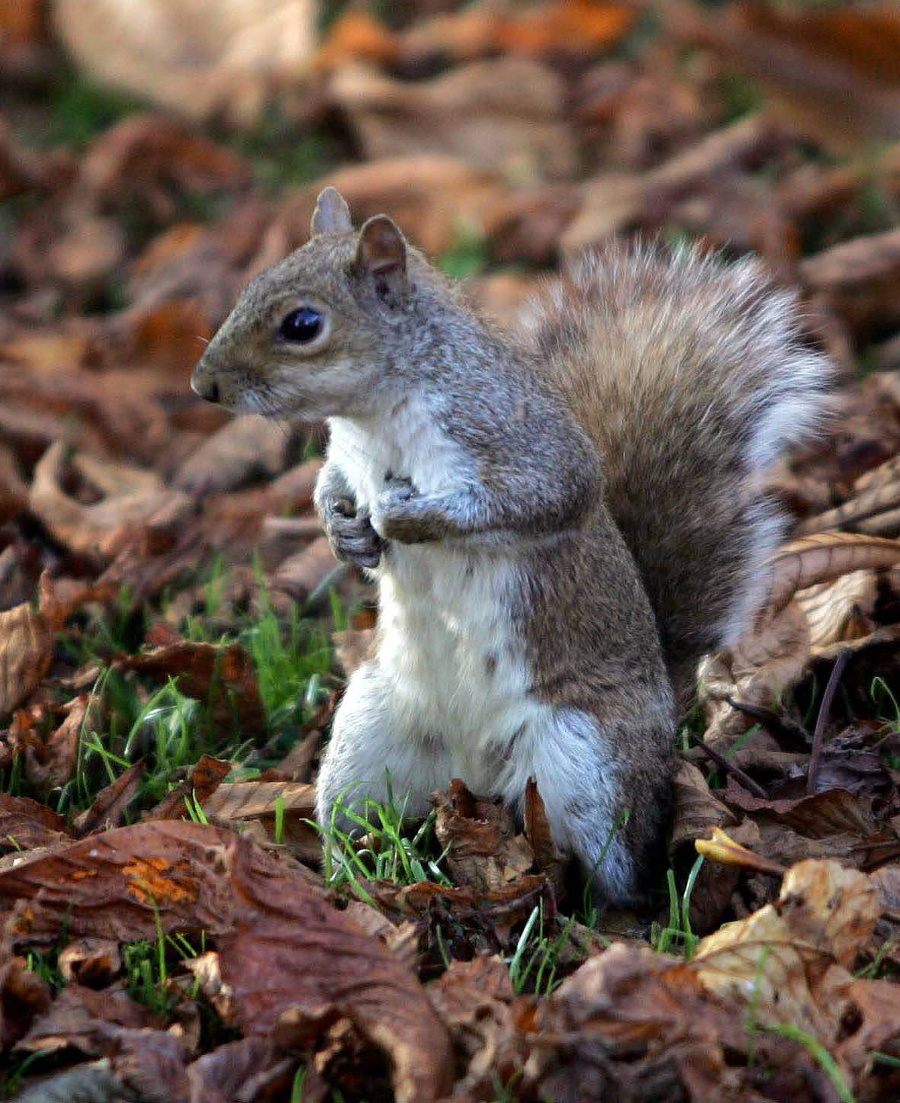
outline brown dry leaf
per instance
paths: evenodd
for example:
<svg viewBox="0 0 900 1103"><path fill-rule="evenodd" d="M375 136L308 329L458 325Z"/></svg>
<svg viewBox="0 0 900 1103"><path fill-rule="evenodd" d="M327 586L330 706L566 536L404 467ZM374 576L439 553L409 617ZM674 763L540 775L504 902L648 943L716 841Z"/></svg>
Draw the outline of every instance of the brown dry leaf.
<svg viewBox="0 0 900 1103"><path fill-rule="evenodd" d="M363 882L362 886L381 911L394 921L409 918L426 918L440 910L454 928L474 928L480 936L475 943L480 947L490 947L492 952L509 949L513 930L527 919L536 906L543 904L545 922L551 922L556 916L555 901L545 875L532 874L523 876L493 891L478 893L470 886L449 887L431 882L419 882L405 887L387 881Z"/></svg>
<svg viewBox="0 0 900 1103"><path fill-rule="evenodd" d="M425 82L399 83L368 69L357 67L340 69L331 80L331 94L347 116L370 160L430 152L455 156L475 166L501 172L517 181L571 177L576 167L576 145L564 112L564 85L554 72L536 61L508 56L475 63Z"/></svg>
<svg viewBox="0 0 900 1103"><path fill-rule="evenodd" d="M25 1037L17 1043L15 1050L28 1053L52 1053L73 1049L88 1057L104 1055L111 1056L115 1050L116 1032L108 1027L122 1027L135 1030L158 1029L162 1025L160 1017L134 1001L121 989L98 991L76 984L69 984L60 993L47 1011L34 1022Z"/></svg>
<svg viewBox="0 0 900 1103"><path fill-rule="evenodd" d="M310 601L314 595L323 593L327 583L341 573L345 573L345 566L336 560L326 537L320 536L313 540L306 548L284 560L271 577L271 587L288 595L296 602L301 603Z"/></svg>
<svg viewBox="0 0 900 1103"><path fill-rule="evenodd" d="M703 986L741 1007L752 1003L757 1020L768 1025L791 1022L829 1046L835 1041L847 1003L846 988L853 978L847 972L874 929L879 913L877 892L865 874L845 869L835 862L810 860L797 864L786 874L778 900L740 921L726 925L700 942L692 961Z"/></svg>
<svg viewBox="0 0 900 1103"><path fill-rule="evenodd" d="M39 847L49 846L68 841L71 837L64 819L45 805L29 798L0 793L0 850L26 851Z"/></svg>
<svg viewBox="0 0 900 1103"><path fill-rule="evenodd" d="M222 1020L226 1027L236 1027L238 1023L238 1008L234 998L234 990L222 980L218 952L208 951L203 954L185 961L185 967L198 980L200 993L210 1002Z"/></svg>
<svg viewBox="0 0 900 1103"><path fill-rule="evenodd" d="M321 861L322 843L320 833L307 821L315 818L315 789L314 785L285 781L251 781L221 785L203 804L204 812L218 821L257 824L264 830L260 838L282 843L302 862L313 864ZM281 836L276 841L276 831L279 821L281 825Z"/></svg>
<svg viewBox="0 0 900 1103"><path fill-rule="evenodd" d="M146 768L146 761L142 759L133 764L111 783L102 789L88 809L78 815L73 823L74 831L77 836L82 837L98 830L107 830L121 825L124 821L125 814L129 805L139 791Z"/></svg>
<svg viewBox="0 0 900 1103"><path fill-rule="evenodd" d="M213 795L232 769L232 763L203 754L184 781L175 786L157 806L143 816L144 821L163 819L181 819L186 813L186 798L192 798L202 807L209 798Z"/></svg>
<svg viewBox="0 0 900 1103"><path fill-rule="evenodd" d="M286 202L281 217L290 229L288 236L291 244L299 245L306 241L311 217L319 191L326 185L334 186L345 198L357 223L388 210L410 240L430 255L438 255L450 249L458 240L461 224L477 236L495 216L498 208L508 201L508 189L495 174L474 167L459 159L440 154L425 154L377 161L346 167L325 177Z"/></svg>
<svg viewBox="0 0 900 1103"><path fill-rule="evenodd" d="M280 800L286 813L309 818L314 815L315 789L314 785L277 781L234 782L220 787L203 803L204 811L223 820L242 820L274 815L276 805Z"/></svg>
<svg viewBox="0 0 900 1103"><path fill-rule="evenodd" d="M820 533L799 538L783 545L772 557L772 580L769 600L771 609L782 609L794 596L796 592L821 582L828 582L857 570L883 570L900 564L900 543L877 536L865 536L858 533Z"/></svg>
<svg viewBox="0 0 900 1103"><path fill-rule="evenodd" d="M718 17L685 3L671 3L663 8L668 28L676 34L714 48L767 86L773 104L794 128L841 152L858 150L862 144L900 136L900 83L897 78L897 51L900 46L900 20L893 5L826 8L783 8L755 2L733 4Z"/></svg>
<svg viewBox="0 0 900 1103"><path fill-rule="evenodd" d="M730 778L723 798L728 804L749 813L760 822L774 822L781 823L809 838L816 839L843 832L853 834L862 839L872 835L876 826L871 807L871 800L866 800L844 789L830 789L795 798L781 799L761 799L748 792Z"/></svg>
<svg viewBox="0 0 900 1103"><path fill-rule="evenodd" d="M91 711L97 703L97 697L83 693L64 706L65 720L42 741L29 741L25 749L25 773L31 784L43 792L65 785L74 774L82 730Z"/></svg>
<svg viewBox="0 0 900 1103"><path fill-rule="evenodd" d="M711 829L715 838L716 829L737 824L738 818L713 795L702 772L694 765L686 761L682 761L673 782L674 805L673 824L670 851L674 852L681 845L708 838Z"/></svg>
<svg viewBox="0 0 900 1103"><path fill-rule="evenodd" d="M559 896L563 896L566 859L556 846L546 812L546 808L538 789L536 780L532 775L526 783L523 812L525 838L534 856L534 868L539 872L545 873L554 885Z"/></svg>
<svg viewBox="0 0 900 1103"><path fill-rule="evenodd" d="M458 1061L462 1064L463 1075L455 1085L454 1094L460 1097L483 1098L482 1093L495 1093L497 1082L507 1084L515 1081L521 1074L525 1054L516 1025L513 1007L514 995L507 967L500 956L480 956L468 962L454 961L438 980L427 987L428 998L450 1031Z"/></svg>
<svg viewBox="0 0 900 1103"><path fill-rule="evenodd" d="M122 961L118 943L112 940L96 938L83 938L71 941L59 952L58 965L63 977L67 983L84 985L96 989L109 984L121 971Z"/></svg>
<svg viewBox="0 0 900 1103"><path fill-rule="evenodd" d="M33 972L27 969L25 958L11 956L5 949L0 962L0 1053L4 1053L27 1032L35 1017L45 1012L51 1003L51 993L46 983Z"/></svg>
<svg viewBox="0 0 900 1103"><path fill-rule="evenodd" d="M765 115L751 115L710 135L657 168L645 174L609 173L586 181L582 186L582 202L579 210L560 236L560 247L567 256L576 257L587 247L596 246L623 229L641 223L651 215L655 218L678 198L719 175L729 176L737 168L757 160L785 143L783 133Z"/></svg>
<svg viewBox="0 0 900 1103"><path fill-rule="evenodd" d="M53 657L54 631L46 616L26 603L0 613L0 716L7 716L37 688L49 669Z"/></svg>
<svg viewBox="0 0 900 1103"><path fill-rule="evenodd" d="M258 736L266 730L266 718L252 659L242 644L214 644L186 640L163 625L156 625L148 631L147 642L161 644L150 651L138 655L124 656L115 660L115 668L161 679L175 678L183 694L209 701L218 723L233 726L236 721L245 737Z"/></svg>
<svg viewBox="0 0 900 1103"><path fill-rule="evenodd" d="M171 526L185 520L194 510L194 501L187 495L164 486L152 472L81 458L82 473L88 482L106 495L92 504L84 505L65 492L63 485L66 463L64 442L60 441L50 447L35 468L29 499L30 508L44 522L55 537L74 551L92 555L110 555L121 540L121 530L130 525Z"/></svg>
<svg viewBox="0 0 900 1103"><path fill-rule="evenodd" d="M8 913L20 902L8 931L14 944L52 943L64 927L72 937L97 937L123 941L156 939L160 923L162 931L187 930L216 934L229 926L231 905L230 888L223 874L225 849L234 843L235 835L211 826L181 821L160 821L130 826L87 837L53 853L22 862L0 872L0 914Z"/></svg>
<svg viewBox="0 0 900 1103"><path fill-rule="evenodd" d="M755 722L744 713L732 708L728 699L752 705L770 708L801 679L809 660L809 634L806 618L795 603L789 603L773 616L768 614L734 646L702 660L698 677L699 698L704 707L708 726L703 739L713 747L727 746Z"/></svg>
<svg viewBox="0 0 900 1103"><path fill-rule="evenodd" d="M141 4L139 20L128 0L58 0L54 7L55 26L68 51L96 82L123 88L194 119L206 119L223 110L237 121L255 122L268 101L272 82L293 83L306 72L316 41L316 7L312 0L247 0L238 5L223 5L216 0L148 0Z"/></svg>
<svg viewBox="0 0 900 1103"><path fill-rule="evenodd" d="M368 935L315 894L301 877L270 862L266 865L252 864L250 846L241 840L228 852L227 869L234 894L234 932L218 940L222 979L232 987L245 1033L265 1036L283 1020L280 1030L297 1029L308 1036L319 1035L335 1015L344 1015L389 1058L395 1097L407 1103L436 1099L449 1089L452 1079L451 1053L448 1032L434 1013L416 977L398 962L379 940Z"/></svg>
<svg viewBox="0 0 900 1103"><path fill-rule="evenodd" d="M281 425L259 415L247 415L234 418L204 442L198 450L192 453L179 470L174 480L175 487L196 495L235 490L252 481L281 474L286 462L289 438Z"/></svg>
<svg viewBox="0 0 900 1103"><path fill-rule="evenodd" d="M515 825L511 810L502 807L499 801L474 796L460 779L453 779L447 792L435 792L431 799L437 813L435 831L442 849L446 850L448 866L456 883L471 886L480 893L495 891L517 881L532 868L535 856L526 838L515 834Z"/></svg>
<svg viewBox="0 0 900 1103"><path fill-rule="evenodd" d="M705 989L693 968L650 949L617 944L587 961L547 999L520 1007L517 1020L523 1043L530 1051L523 1076L516 1089L540 1099L680 1099L707 1100L729 1098L756 1099L753 1071L738 1067L726 1056L730 1052L746 1053L746 1015L734 1013ZM778 1064L766 1056L772 1078L765 1083L766 1091L784 1092L786 1085L774 1086L782 1075ZM797 1063L808 1076L812 1068L799 1051Z"/></svg>
<svg viewBox="0 0 900 1103"><path fill-rule="evenodd" d="M808 620L813 655L818 648L866 636L873 630L874 624L871 618L877 595L877 576L873 571L861 570L844 575L832 583L823 583L797 592L796 601Z"/></svg>
<svg viewBox="0 0 900 1103"><path fill-rule="evenodd" d="M192 1100L214 1103L249 1100L263 1102L290 1098L297 1062L295 1057L277 1054L268 1040L259 1038L246 1038L222 1045L198 1058L187 1068Z"/></svg>

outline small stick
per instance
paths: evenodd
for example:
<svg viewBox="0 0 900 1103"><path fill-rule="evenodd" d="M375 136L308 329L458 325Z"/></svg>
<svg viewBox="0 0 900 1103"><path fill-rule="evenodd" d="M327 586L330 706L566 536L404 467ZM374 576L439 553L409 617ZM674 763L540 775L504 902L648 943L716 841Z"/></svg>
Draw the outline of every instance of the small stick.
<svg viewBox="0 0 900 1103"><path fill-rule="evenodd" d="M807 747L810 743L810 736L800 725L780 716L772 710L736 700L727 695L723 698L732 708L756 720L775 736L801 743Z"/></svg>
<svg viewBox="0 0 900 1103"><path fill-rule="evenodd" d="M814 731L807 780L807 793L812 794L815 790L815 784L824 746L824 731L829 715L833 699L843 672L852 653L849 647L838 654L829 678L818 714Z"/></svg>
<svg viewBox="0 0 900 1103"><path fill-rule="evenodd" d="M764 800L768 799L765 790L742 770L709 746L698 736L694 736L698 746L713 762L727 773L732 775L750 792L755 796Z"/></svg>

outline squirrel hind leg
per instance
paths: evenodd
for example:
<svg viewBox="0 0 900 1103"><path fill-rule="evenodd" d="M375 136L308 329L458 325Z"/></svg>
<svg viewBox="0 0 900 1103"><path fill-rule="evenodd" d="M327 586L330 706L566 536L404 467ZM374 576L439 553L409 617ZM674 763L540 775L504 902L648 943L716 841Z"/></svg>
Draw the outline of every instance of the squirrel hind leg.
<svg viewBox="0 0 900 1103"><path fill-rule="evenodd" d="M634 905L639 900L651 857L657 852L667 818L671 760L659 747L670 741L668 720L659 739L649 739L645 733L617 732L614 739L590 714L576 707L547 706L543 717L531 733L531 755L520 760L515 777L504 778L503 793L507 800L520 800L528 774L534 775L557 847L576 856L597 905ZM640 742L651 747L651 753L633 758L626 751Z"/></svg>
<svg viewBox="0 0 900 1103"><path fill-rule="evenodd" d="M397 707L397 696L380 669L377 660L371 660L353 673L335 714L330 740L325 750L317 782L316 819L327 830L332 825L350 834L359 834L363 829L340 809L335 815L336 804L366 819L368 801L386 804L391 802L409 818L425 815L430 807L429 794L450 777L450 766L441 742L422 738L413 718Z"/></svg>

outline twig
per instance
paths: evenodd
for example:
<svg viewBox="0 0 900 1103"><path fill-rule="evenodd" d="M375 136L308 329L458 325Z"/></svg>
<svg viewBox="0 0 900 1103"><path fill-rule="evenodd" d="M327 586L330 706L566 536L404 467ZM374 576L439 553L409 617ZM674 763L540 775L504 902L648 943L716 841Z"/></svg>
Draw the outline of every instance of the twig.
<svg viewBox="0 0 900 1103"><path fill-rule="evenodd" d="M780 716L772 710L736 700L727 695L723 698L732 708L756 720L772 734L782 739L802 744L805 748L810 746L810 736L801 725Z"/></svg>
<svg viewBox="0 0 900 1103"><path fill-rule="evenodd" d="M755 796L764 800L768 799L765 790L742 770L708 745L700 737L695 735L694 739L699 747L713 762L727 773L732 775L750 792Z"/></svg>
<svg viewBox="0 0 900 1103"><path fill-rule="evenodd" d="M827 683L817 718L814 733L807 778L807 794L815 793L815 785L824 746L824 731L830 712L833 699L843 672L852 653L850 649L845 649L838 654Z"/></svg>

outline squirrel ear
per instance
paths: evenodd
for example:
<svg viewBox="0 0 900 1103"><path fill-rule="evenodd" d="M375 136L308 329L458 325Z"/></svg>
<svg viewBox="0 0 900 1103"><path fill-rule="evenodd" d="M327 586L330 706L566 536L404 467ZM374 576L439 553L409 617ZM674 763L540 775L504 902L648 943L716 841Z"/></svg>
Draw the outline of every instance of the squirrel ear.
<svg viewBox="0 0 900 1103"><path fill-rule="evenodd" d="M352 231L352 224L350 210L345 200L334 187L327 187L319 194L316 205L311 221L311 236L328 233L343 233Z"/></svg>
<svg viewBox="0 0 900 1103"><path fill-rule="evenodd" d="M358 274L372 278L377 295L391 305L396 305L403 297L407 284L406 244L401 231L387 215L377 215L367 220L361 229L356 254L356 269Z"/></svg>

